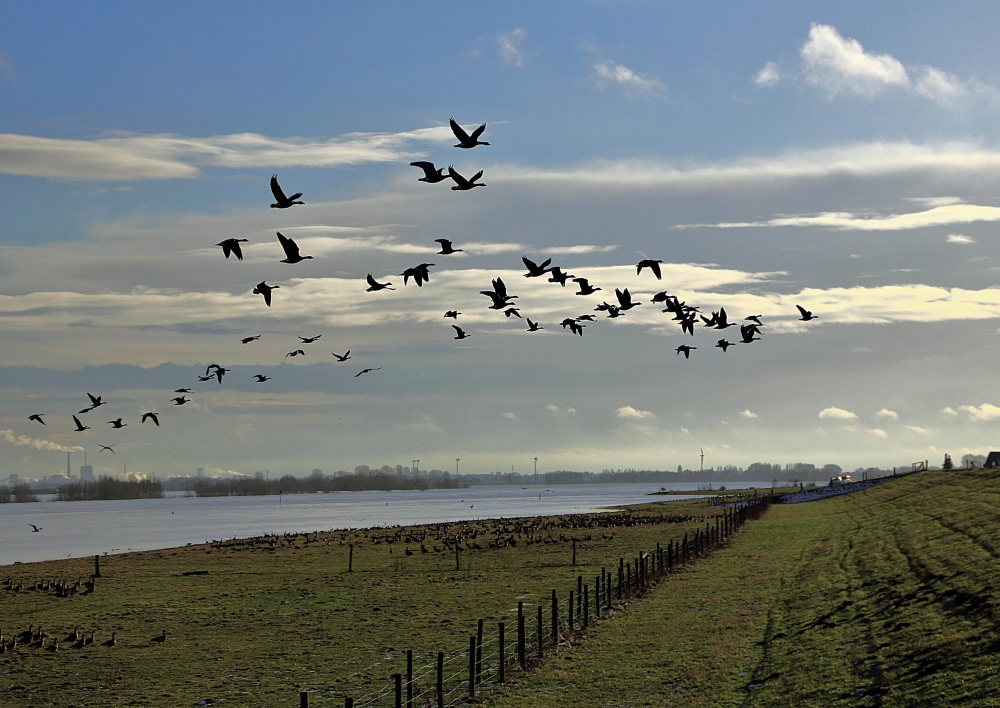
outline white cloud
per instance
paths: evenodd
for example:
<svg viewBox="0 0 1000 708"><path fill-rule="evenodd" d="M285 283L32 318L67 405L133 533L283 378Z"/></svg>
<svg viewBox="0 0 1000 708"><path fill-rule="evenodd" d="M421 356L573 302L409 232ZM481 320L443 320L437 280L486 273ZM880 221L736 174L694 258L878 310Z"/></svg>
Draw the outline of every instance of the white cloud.
<svg viewBox="0 0 1000 708"><path fill-rule="evenodd" d="M559 412L560 410L561 409L557 406L553 404L546 404L546 409L552 412Z"/></svg>
<svg viewBox="0 0 1000 708"><path fill-rule="evenodd" d="M898 420L899 416L897 412L884 408L875 413L875 417L884 418L889 418L894 420Z"/></svg>
<svg viewBox="0 0 1000 708"><path fill-rule="evenodd" d="M952 408L950 407L946 407L940 410L941 413L952 416L957 416L957 412Z"/></svg>
<svg viewBox="0 0 1000 708"><path fill-rule="evenodd" d="M967 84L954 75L930 66L913 67L909 70L897 59L889 54L876 54L866 51L857 40L843 37L833 26L813 24L800 52L806 81L828 91L831 96L842 93L852 93L870 98L892 89L929 99L943 106L950 106L973 90L986 95L995 93L987 87Z"/></svg>
<svg viewBox="0 0 1000 708"><path fill-rule="evenodd" d="M776 63L772 61L768 61L765 65L755 76L753 80L756 85L764 87L770 87L777 84L781 77Z"/></svg>
<svg viewBox="0 0 1000 708"><path fill-rule="evenodd" d="M374 162L399 162L420 155L409 146L416 141L441 143L452 139L449 128L442 126L399 133L354 133L326 139L276 138L250 133L233 134L198 138L165 134L116 136L89 140L44 138L15 134L0 134L0 172L27 176L102 181L190 178L200 175L199 165L226 168L335 167Z"/></svg>
<svg viewBox="0 0 1000 708"><path fill-rule="evenodd" d="M0 434L7 443L17 446L30 447L38 450L66 452L80 452L84 451L84 447L74 446L66 446L47 440L35 438L24 435L15 435L12 430L0 430Z"/></svg>
<svg viewBox="0 0 1000 708"><path fill-rule="evenodd" d="M965 235L955 233L947 235L946 242L951 243L962 244L966 245L978 243L973 239Z"/></svg>
<svg viewBox="0 0 1000 708"><path fill-rule="evenodd" d="M679 429L681 430L680 431L685 434L690 434L690 433L689 429L683 427Z"/></svg>
<svg viewBox="0 0 1000 708"><path fill-rule="evenodd" d="M923 427L908 425L903 426L908 430L917 434L924 435L928 434L930 432Z"/></svg>
<svg viewBox="0 0 1000 708"><path fill-rule="evenodd" d="M872 96L888 87L909 88L910 82L905 66L889 54L878 55L866 52L858 40L843 38L833 26L813 24L801 51L807 81L835 93L846 91L868 96Z"/></svg>
<svg viewBox="0 0 1000 708"><path fill-rule="evenodd" d="M519 420L519 418L515 413L511 412L504 412L502 415L503 418L515 421Z"/></svg>
<svg viewBox="0 0 1000 708"><path fill-rule="evenodd" d="M524 67L524 45L526 38L526 31L520 27L507 32L499 33L496 38L497 50L498 55L504 62L517 67Z"/></svg>
<svg viewBox="0 0 1000 708"><path fill-rule="evenodd" d="M798 227L818 227L842 230L891 231L913 229L962 223L963 224L985 221L990 222L1000 220L1000 208L996 207L967 204L954 204L946 206L940 206L918 212L883 216L861 216L848 212L828 212L812 215L798 215L779 217L764 221L754 222L725 222L713 224L684 225L678 228L688 228L692 226L713 226L717 228L753 228L789 226ZM948 241L965 243L965 241L953 241L950 237Z"/></svg>
<svg viewBox="0 0 1000 708"><path fill-rule="evenodd" d="M662 81L655 77L637 73L625 66L612 61L606 61L594 65L595 77L599 89L610 83L627 89L631 89L643 93L654 93L662 91L664 87Z"/></svg>
<svg viewBox="0 0 1000 708"><path fill-rule="evenodd" d="M874 428L867 431L871 434L876 437L884 439L884 438L888 438L888 433L882 429Z"/></svg>
<svg viewBox="0 0 1000 708"><path fill-rule="evenodd" d="M631 406L624 406L616 409L616 414L619 418L628 419L644 420L645 419L653 419L657 417L654 413L647 411L639 410Z"/></svg>
<svg viewBox="0 0 1000 708"><path fill-rule="evenodd" d="M988 403L984 403L977 407L969 405L959 406L958 410L967 413L971 419L983 421L988 421L1000 418L1000 407Z"/></svg>
<svg viewBox="0 0 1000 708"><path fill-rule="evenodd" d="M569 414L573 414L577 413L577 409L573 407L570 407L566 408L566 413Z"/></svg>
<svg viewBox="0 0 1000 708"><path fill-rule="evenodd" d="M828 407L819 412L819 418L824 419L833 419L848 420L855 419L858 417L855 413L835 407Z"/></svg>
<svg viewBox="0 0 1000 708"><path fill-rule="evenodd" d="M757 414L747 409L740 413L741 416L751 419L755 419L759 417Z"/></svg>

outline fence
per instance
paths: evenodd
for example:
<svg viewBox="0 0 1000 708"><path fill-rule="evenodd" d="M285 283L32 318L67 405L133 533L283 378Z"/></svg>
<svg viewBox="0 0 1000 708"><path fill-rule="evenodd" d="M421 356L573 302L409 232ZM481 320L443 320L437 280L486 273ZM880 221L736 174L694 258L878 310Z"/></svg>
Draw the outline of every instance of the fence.
<svg viewBox="0 0 1000 708"><path fill-rule="evenodd" d="M668 574L717 548L744 524L759 517L771 504L770 496L743 496L703 529L638 554L628 559L621 557L609 572L607 565L593 578L577 577L575 586L561 594L554 588L550 596L532 603L518 602L514 626L509 628L503 620L491 624L479 618L475 631L468 636L468 645L428 655L434 660L414 669L414 651L405 651L405 669L388 676L383 689L358 698L348 696L344 700L344 708L373 708L392 705L396 708L445 708L465 703L502 685L514 675L524 674L600 620L646 593ZM300 692L300 708L308 708L309 692Z"/></svg>

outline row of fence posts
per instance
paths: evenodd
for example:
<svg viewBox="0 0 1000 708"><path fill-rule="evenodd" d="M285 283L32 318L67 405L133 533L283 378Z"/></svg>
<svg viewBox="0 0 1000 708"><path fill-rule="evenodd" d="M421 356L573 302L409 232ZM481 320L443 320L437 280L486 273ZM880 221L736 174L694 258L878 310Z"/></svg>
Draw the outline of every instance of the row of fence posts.
<svg viewBox="0 0 1000 708"><path fill-rule="evenodd" d="M641 596L667 574L718 547L746 522L757 518L769 507L770 496L748 497L715 518L714 528L711 523L678 541L670 541L665 548L658 543L654 551L644 552L626 562L625 558L619 558L616 576L602 567L600 576L595 574L593 588L578 575L575 589L569 590L564 614L556 590L551 590L549 626L546 632L543 603L537 603L533 643L529 641L524 602L518 601L515 642L507 644L505 621L497 621L496 662L487 666L488 673L492 671L496 684L505 684L510 667L525 672L544 659L547 634L550 651L556 651L560 643L591 626L591 605L596 618ZM484 641L484 620L479 618L475 633L469 635L467 674L445 692L448 682L465 673L464 669L445 677L445 665L466 656L462 651L447 658L444 652L437 652L434 687L416 693L415 679L427 676L431 669L424 670L418 678L413 675L413 650L406 651L406 674L392 674L390 687L362 699L344 698L344 708L370 708L391 695L395 708L413 708L414 704L442 708L476 697L483 683L483 648L495 640ZM308 708L309 692L300 692L300 708Z"/></svg>

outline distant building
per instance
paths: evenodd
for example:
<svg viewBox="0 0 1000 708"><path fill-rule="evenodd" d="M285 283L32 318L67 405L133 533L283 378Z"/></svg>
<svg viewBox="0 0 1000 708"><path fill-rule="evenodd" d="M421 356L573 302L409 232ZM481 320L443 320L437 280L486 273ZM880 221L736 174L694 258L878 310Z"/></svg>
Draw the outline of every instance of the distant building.
<svg viewBox="0 0 1000 708"><path fill-rule="evenodd" d="M1000 467L1000 451L991 451L988 455L982 467L986 468Z"/></svg>
<svg viewBox="0 0 1000 708"><path fill-rule="evenodd" d="M80 473L80 481L87 481L91 482L95 481L93 470L93 466L89 465L83 465L79 467Z"/></svg>
<svg viewBox="0 0 1000 708"><path fill-rule="evenodd" d="M199 478L204 478L204 468L200 467L198 467L196 476Z"/></svg>

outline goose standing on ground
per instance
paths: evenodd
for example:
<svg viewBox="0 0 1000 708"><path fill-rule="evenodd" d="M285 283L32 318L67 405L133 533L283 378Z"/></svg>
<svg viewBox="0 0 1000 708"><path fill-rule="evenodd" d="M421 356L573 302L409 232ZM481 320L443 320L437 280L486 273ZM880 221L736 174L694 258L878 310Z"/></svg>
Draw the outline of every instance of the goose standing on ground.
<svg viewBox="0 0 1000 708"><path fill-rule="evenodd" d="M379 283L374 279L370 272L367 276L367 281L369 285L365 292L376 292L384 289L395 290L395 288L391 287L392 283L391 282Z"/></svg>
<svg viewBox="0 0 1000 708"><path fill-rule="evenodd" d="M441 249L438 253L438 255L449 255L464 251L461 249L455 249L452 242L447 239L435 239L435 242L441 246Z"/></svg>
<svg viewBox="0 0 1000 708"><path fill-rule="evenodd" d="M347 352L343 355L336 354L335 352L331 354L340 362L345 362L351 358L350 355L351 350L347 350Z"/></svg>
<svg viewBox="0 0 1000 708"><path fill-rule="evenodd" d="M470 335L458 325L452 325L456 332L455 340L461 340L470 337Z"/></svg>
<svg viewBox="0 0 1000 708"><path fill-rule="evenodd" d="M688 345L680 345L674 350L678 354L683 353L686 359L689 359L690 355L690 351L697 349L697 347L693 347Z"/></svg>
<svg viewBox="0 0 1000 708"><path fill-rule="evenodd" d="M409 163L412 166L417 167L424 171L424 177L419 178L418 181L429 183L431 184L443 181L450 177L443 174L444 168L436 168L432 162L426 161L416 161Z"/></svg>
<svg viewBox="0 0 1000 708"><path fill-rule="evenodd" d="M366 368L362 370L362 371L355 375L355 378L360 377L361 375L375 371L381 370L381 366L376 368Z"/></svg>
<svg viewBox="0 0 1000 708"><path fill-rule="evenodd" d="M661 273L660 264L664 262L661 260L644 259L639 262L636 267L636 272L638 276L644 268L649 268L657 278L657 280L661 280Z"/></svg>
<svg viewBox="0 0 1000 708"><path fill-rule="evenodd" d="M301 197L303 193L295 193L290 197L286 197L278 182L276 173L270 178L270 187L276 202L270 205L273 208L285 209L297 204L305 204L301 201L294 201Z"/></svg>
<svg viewBox="0 0 1000 708"><path fill-rule="evenodd" d="M42 424L45 425L45 423L41 416L44 414L34 414L30 416L29 415L28 420L32 420Z"/></svg>
<svg viewBox="0 0 1000 708"><path fill-rule="evenodd" d="M101 449L100 448L99 452L102 452L106 450L112 452L110 453L115 454L115 451L113 449L114 445L107 446L98 444Z"/></svg>
<svg viewBox="0 0 1000 708"><path fill-rule="evenodd" d="M218 246L222 247L225 258L228 260L231 255L235 255L238 261L243 261L243 254L239 244L243 242L248 242L248 239L244 239L230 238L216 244Z"/></svg>
<svg viewBox="0 0 1000 708"><path fill-rule="evenodd" d="M77 427L74 431L79 432L90 429L90 426L84 426L81 422L76 415L72 415L73 419Z"/></svg>
<svg viewBox="0 0 1000 708"><path fill-rule="evenodd" d="M167 634L165 628L160 635L154 637L149 641L161 644L165 642Z"/></svg>
<svg viewBox="0 0 1000 708"><path fill-rule="evenodd" d="M260 339L262 335L260 333L259 335L247 337L241 339L241 343L245 345L249 343Z"/></svg>
<svg viewBox="0 0 1000 708"><path fill-rule="evenodd" d="M591 286L587 278L574 278L573 281L579 284L579 291L575 294L585 296L601 290L601 288Z"/></svg>
<svg viewBox="0 0 1000 708"><path fill-rule="evenodd" d="M819 318L810 311L799 305L795 305L801 315L800 320L803 321L810 321Z"/></svg>
<svg viewBox="0 0 1000 708"><path fill-rule="evenodd" d="M158 428L159 426L158 414L154 412L147 412L142 415L141 423L144 424L147 419L151 419Z"/></svg>
<svg viewBox="0 0 1000 708"><path fill-rule="evenodd" d="M480 145L491 145L487 142L483 142L478 140L486 128L486 123L481 125L470 134L465 131L452 117L450 123L451 128L456 137L460 142L455 147L465 149L470 149Z"/></svg>
<svg viewBox="0 0 1000 708"><path fill-rule="evenodd" d="M291 264L295 264L307 259L312 259L312 256L301 256L299 248L293 239L286 237L279 232L275 232L286 257L279 262Z"/></svg>
<svg viewBox="0 0 1000 708"><path fill-rule="evenodd" d="M450 187L452 191L467 191L477 187L483 187L487 186L485 183L477 182L483 175L482 169L474 175L471 179L467 179L455 170L452 165L448 168L450 177L456 182L455 186Z"/></svg>
<svg viewBox="0 0 1000 708"><path fill-rule="evenodd" d="M122 418L118 418L111 421L107 421L107 424L113 425L114 429L119 429L128 425L123 423Z"/></svg>
<svg viewBox="0 0 1000 708"><path fill-rule="evenodd" d="M271 306L272 296L272 290L280 288L280 286L276 285L270 286L266 284L266 281L262 281L254 287L253 294L258 294L262 295L265 303L269 308Z"/></svg>

